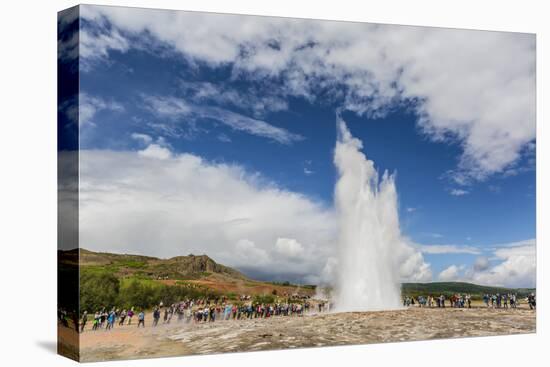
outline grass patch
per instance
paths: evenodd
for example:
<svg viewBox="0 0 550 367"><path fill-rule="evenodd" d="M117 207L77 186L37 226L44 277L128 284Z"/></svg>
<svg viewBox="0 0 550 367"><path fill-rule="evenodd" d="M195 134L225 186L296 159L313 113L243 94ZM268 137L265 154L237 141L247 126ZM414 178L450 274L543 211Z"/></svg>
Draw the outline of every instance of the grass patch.
<svg viewBox="0 0 550 367"><path fill-rule="evenodd" d="M142 269L146 267L148 265L143 261L128 260L125 260L117 262L117 265L123 267L127 267L133 269Z"/></svg>

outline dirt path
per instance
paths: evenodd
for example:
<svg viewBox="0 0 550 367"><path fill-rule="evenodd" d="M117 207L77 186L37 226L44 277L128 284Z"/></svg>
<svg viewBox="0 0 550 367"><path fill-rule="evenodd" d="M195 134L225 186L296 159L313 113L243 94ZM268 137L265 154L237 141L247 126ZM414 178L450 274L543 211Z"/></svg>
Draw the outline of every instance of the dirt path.
<svg viewBox="0 0 550 367"><path fill-rule="evenodd" d="M82 361L90 361L217 353L323 346L358 344L478 336L504 335L536 332L536 313L526 308L514 310L498 310L481 308L463 309L422 309L414 307L406 310L370 312L310 315L302 317L277 317L265 319L218 321L212 323L186 324L175 321L168 325L160 325L154 328L148 324L146 328L138 329L136 325L117 327L112 331L87 331L82 334L80 341ZM147 322L151 322L153 316L147 315Z"/></svg>

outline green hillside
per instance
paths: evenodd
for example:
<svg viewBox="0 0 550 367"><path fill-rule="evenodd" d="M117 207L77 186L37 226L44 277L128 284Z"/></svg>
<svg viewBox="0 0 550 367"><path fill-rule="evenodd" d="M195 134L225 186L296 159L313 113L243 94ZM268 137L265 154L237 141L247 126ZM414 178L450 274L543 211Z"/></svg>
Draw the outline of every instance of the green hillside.
<svg viewBox="0 0 550 367"><path fill-rule="evenodd" d="M179 256L167 259L137 255L94 252L84 249L80 249L80 260L81 271L88 272L98 271L101 272L110 272L120 277L138 276L143 278L156 279L172 279L176 280L193 279L198 279L213 274L231 278L246 279L243 274L231 268L217 263L206 255L197 255Z"/></svg>

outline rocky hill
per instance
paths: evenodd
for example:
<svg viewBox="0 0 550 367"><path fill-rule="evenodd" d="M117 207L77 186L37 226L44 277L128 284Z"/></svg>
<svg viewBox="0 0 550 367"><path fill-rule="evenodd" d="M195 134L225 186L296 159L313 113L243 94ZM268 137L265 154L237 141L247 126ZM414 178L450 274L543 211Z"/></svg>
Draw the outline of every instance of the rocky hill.
<svg viewBox="0 0 550 367"><path fill-rule="evenodd" d="M229 267L219 264L206 255L198 255L179 256L167 259L137 255L94 252L84 249L80 249L80 265L88 268L103 269L111 271L121 276L138 275L149 277L155 279L196 279L211 275L240 279L247 279L244 275L238 271Z"/></svg>

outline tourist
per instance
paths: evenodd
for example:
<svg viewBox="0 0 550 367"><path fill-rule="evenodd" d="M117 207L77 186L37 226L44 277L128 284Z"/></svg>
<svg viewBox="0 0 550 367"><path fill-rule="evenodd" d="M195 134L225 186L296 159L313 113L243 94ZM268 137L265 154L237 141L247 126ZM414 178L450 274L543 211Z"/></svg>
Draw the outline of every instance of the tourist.
<svg viewBox="0 0 550 367"><path fill-rule="evenodd" d="M145 326L145 314L143 310L138 314L138 328L139 328L141 324L144 328Z"/></svg>
<svg viewBox="0 0 550 367"><path fill-rule="evenodd" d="M119 326L122 326L123 325L125 320L127 316L127 312L124 308L120 314Z"/></svg>
<svg viewBox="0 0 550 367"><path fill-rule="evenodd" d="M176 309L177 314L178 322L182 322L185 318L185 309L183 304L180 304Z"/></svg>
<svg viewBox="0 0 550 367"><path fill-rule="evenodd" d="M99 328L100 320L100 313L99 311L94 314L94 320L92 330L97 330Z"/></svg>
<svg viewBox="0 0 550 367"><path fill-rule="evenodd" d="M231 308L229 305L225 305L223 309L223 320L228 320Z"/></svg>
<svg viewBox="0 0 550 367"><path fill-rule="evenodd" d="M489 306L489 296L488 294L484 294L483 297L483 301L488 309Z"/></svg>
<svg viewBox="0 0 550 367"><path fill-rule="evenodd" d="M160 318L160 314L161 314L160 310L157 306L154 310L153 315L153 326L155 326L156 327Z"/></svg>
<svg viewBox="0 0 550 367"><path fill-rule="evenodd" d="M80 329L81 334L84 330L85 326L87 322L88 315L87 311L84 311L82 317L81 316Z"/></svg>
<svg viewBox="0 0 550 367"><path fill-rule="evenodd" d="M528 304L531 310L537 309L536 308L536 298L534 293L531 293L528 297Z"/></svg>
<svg viewBox="0 0 550 367"><path fill-rule="evenodd" d="M187 307L185 310L185 315L186 323L189 323L191 321L192 317L192 311L190 307Z"/></svg>
<svg viewBox="0 0 550 367"><path fill-rule="evenodd" d="M168 320L165 322L169 324L175 312L175 306L176 305L172 304L169 309L168 319L166 319Z"/></svg>
<svg viewBox="0 0 550 367"><path fill-rule="evenodd" d="M106 330L112 329L114 325L116 315L114 310L113 310L108 314L107 319L107 323Z"/></svg>
<svg viewBox="0 0 550 367"><path fill-rule="evenodd" d="M58 317L59 321L63 326L68 327L69 327L68 321L67 318L67 313L65 310L61 309L59 309L58 312Z"/></svg>
<svg viewBox="0 0 550 367"><path fill-rule="evenodd" d="M132 321L132 319L134 315L134 307L133 307L128 311L127 315L128 319L128 325L130 325Z"/></svg>
<svg viewBox="0 0 550 367"><path fill-rule="evenodd" d="M100 316L100 320L99 327L102 328L103 328L104 325L108 315L105 310L104 308L101 312Z"/></svg>

